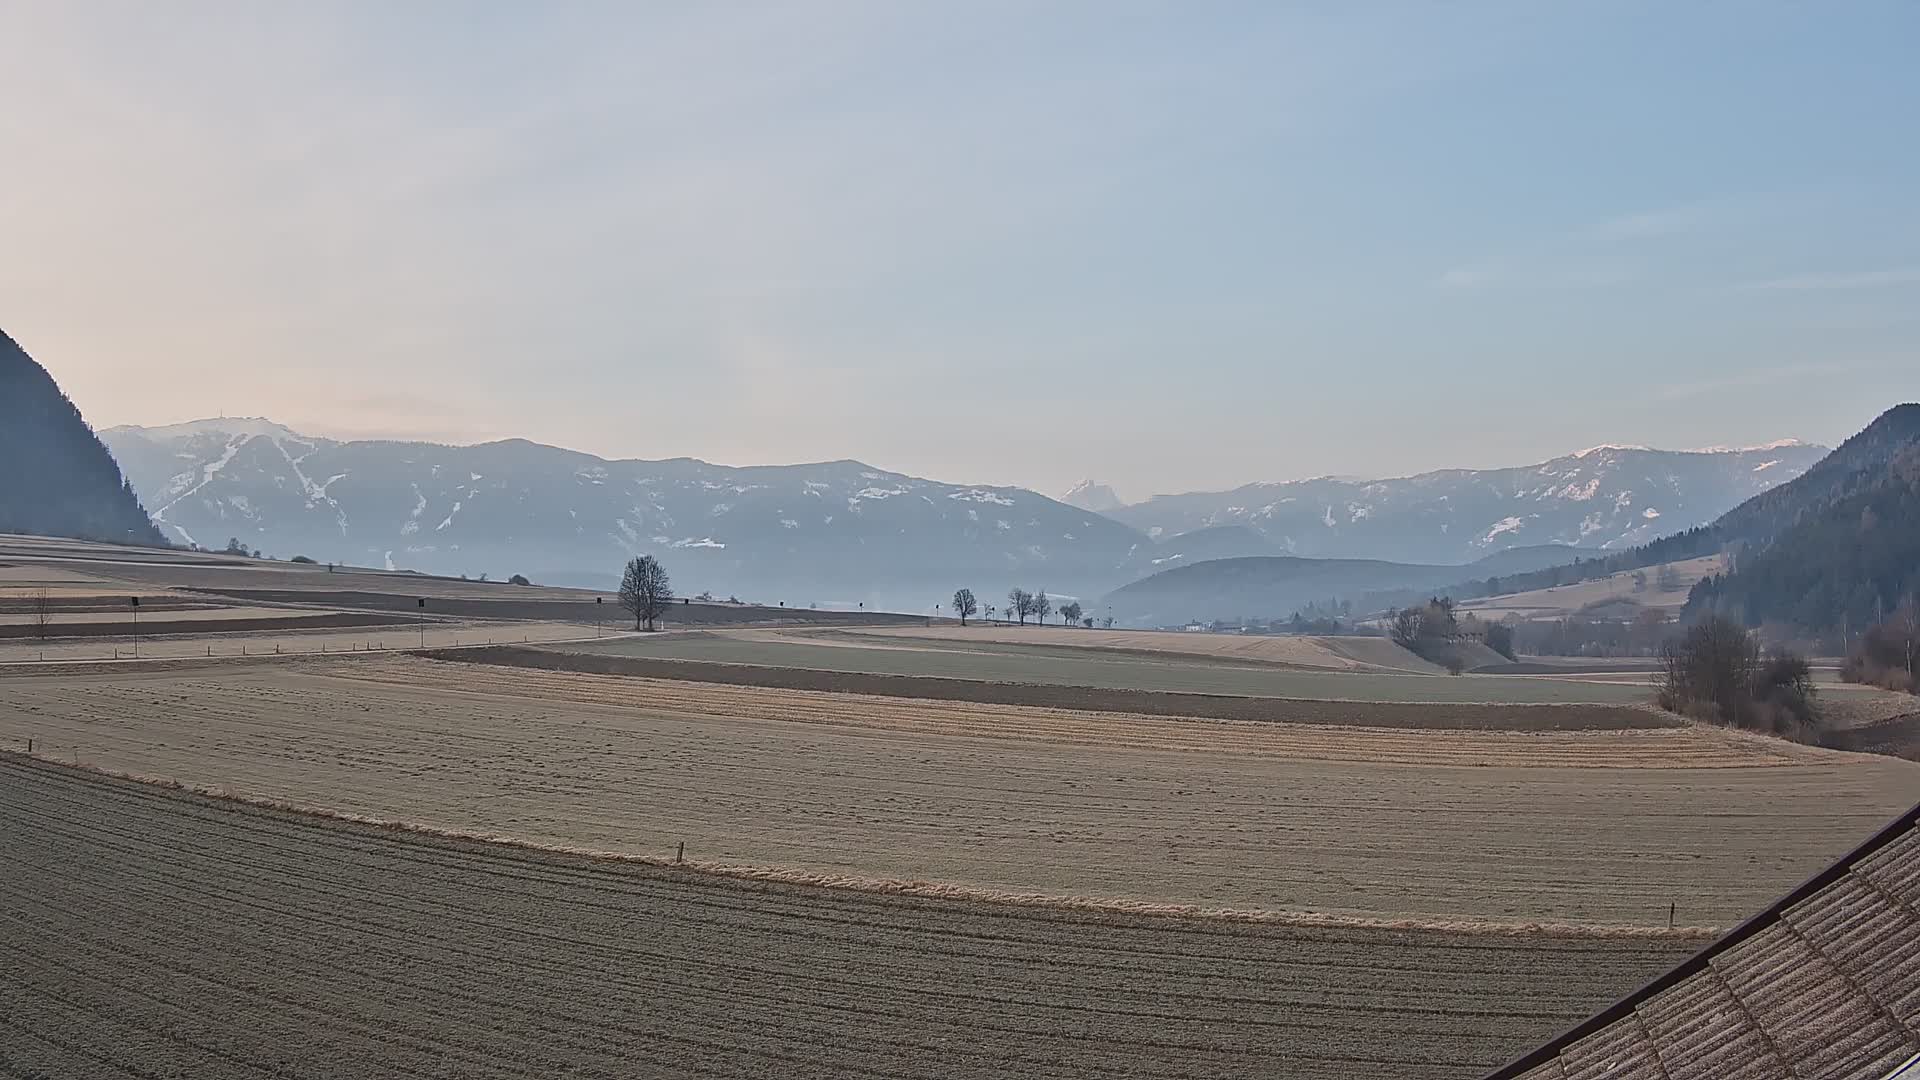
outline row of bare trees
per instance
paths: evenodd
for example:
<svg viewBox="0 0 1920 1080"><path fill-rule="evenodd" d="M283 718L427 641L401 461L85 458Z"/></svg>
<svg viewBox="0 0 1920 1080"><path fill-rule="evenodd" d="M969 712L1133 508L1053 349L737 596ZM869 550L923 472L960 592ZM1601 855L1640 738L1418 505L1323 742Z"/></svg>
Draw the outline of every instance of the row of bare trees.
<svg viewBox="0 0 1920 1080"><path fill-rule="evenodd" d="M1093 619L1084 617L1083 608L1076 600L1056 606L1043 589L1036 594L1017 587L1009 590L1007 607L1001 610L989 604L983 610L971 588L961 588L953 595L953 610L964 626L968 618L982 614L991 621L998 613L1003 619L1015 619L1023 626L1030 616L1043 625L1049 616L1057 611L1064 625L1080 624L1090 628L1093 624Z"/></svg>

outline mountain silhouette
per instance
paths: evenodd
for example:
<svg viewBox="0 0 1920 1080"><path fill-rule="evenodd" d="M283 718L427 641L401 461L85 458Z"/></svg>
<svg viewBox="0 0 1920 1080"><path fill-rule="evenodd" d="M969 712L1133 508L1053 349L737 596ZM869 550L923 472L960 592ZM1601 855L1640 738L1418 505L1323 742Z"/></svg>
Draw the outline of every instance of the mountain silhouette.
<svg viewBox="0 0 1920 1080"><path fill-rule="evenodd" d="M0 330L0 532L56 536L164 547L164 541L111 455L49 373L4 332Z"/></svg>

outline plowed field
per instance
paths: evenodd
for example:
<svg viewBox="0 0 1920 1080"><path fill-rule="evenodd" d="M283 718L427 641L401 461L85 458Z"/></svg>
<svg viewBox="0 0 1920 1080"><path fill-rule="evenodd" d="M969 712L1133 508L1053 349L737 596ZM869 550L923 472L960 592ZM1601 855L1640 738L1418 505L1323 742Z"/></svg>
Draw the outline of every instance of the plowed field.
<svg viewBox="0 0 1920 1080"><path fill-rule="evenodd" d="M1473 1077L1680 959L1686 942L1325 929L1095 914L785 886L429 837L218 801L0 754L0 1073L10 1077L379 1080L390 1078L1032 1078Z"/></svg>
<svg viewBox="0 0 1920 1080"><path fill-rule="evenodd" d="M16 747L32 736L41 754L312 806L542 843L663 856L684 840L690 861L856 884L914 882L961 886L969 895L1079 897L1136 903L1446 920L1664 925L1672 902L1683 925L1728 925L1759 908L1910 802L1920 766L1695 728L1575 732L1435 731L1177 719L618 678L379 657L109 674L0 678L0 740Z"/></svg>

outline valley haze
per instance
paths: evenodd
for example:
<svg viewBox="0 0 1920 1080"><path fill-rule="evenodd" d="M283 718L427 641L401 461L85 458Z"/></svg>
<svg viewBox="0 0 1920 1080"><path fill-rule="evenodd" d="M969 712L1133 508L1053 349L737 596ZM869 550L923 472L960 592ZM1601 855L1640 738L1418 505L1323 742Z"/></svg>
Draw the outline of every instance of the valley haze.
<svg viewBox="0 0 1920 1080"><path fill-rule="evenodd" d="M119 426L100 433L168 540L218 550L231 538L273 555L446 574L526 575L537 581L610 589L620 564L637 553L666 561L680 590L780 603L930 612L964 584L992 604L1013 584L1093 601L1128 583L1168 569L1211 559L1285 555L1419 564L1422 573L1371 579L1376 587L1443 585L1455 579L1430 567L1463 567L1510 548L1543 548L1547 565L1579 554L1551 547L1615 550L1709 521L1746 498L1800 474L1826 451L1790 440L1755 448L1676 451L1602 446L1516 469L1441 471L1372 481L1324 478L1161 496L1126 506L1104 485L1084 485L1077 494L1111 507L1103 514L1017 487L957 484L915 477L854 461L736 467L690 459L611 460L520 439L457 447L429 442L343 441L307 435L262 418L216 418L158 427ZM1281 598L1297 604L1328 597L1305 593Z"/></svg>

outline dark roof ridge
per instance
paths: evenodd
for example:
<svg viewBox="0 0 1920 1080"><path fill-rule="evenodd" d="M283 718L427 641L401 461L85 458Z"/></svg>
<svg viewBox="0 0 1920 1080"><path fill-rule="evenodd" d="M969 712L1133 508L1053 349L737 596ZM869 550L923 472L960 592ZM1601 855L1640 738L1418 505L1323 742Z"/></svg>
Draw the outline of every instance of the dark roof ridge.
<svg viewBox="0 0 1920 1080"><path fill-rule="evenodd" d="M1712 959L1781 921L1785 911L1845 877L1855 865L1920 825L1920 802L1882 826L1875 834L1771 904L1672 969L1537 1048L1486 1075L1485 1080L1516 1080L1527 1072L1552 1061L1577 1042L1633 1014L1641 1003L1708 968Z"/></svg>

